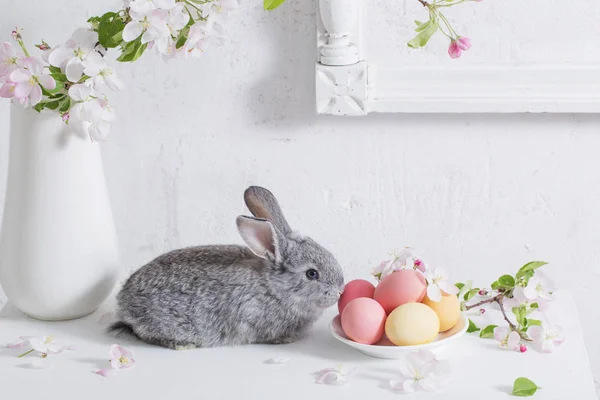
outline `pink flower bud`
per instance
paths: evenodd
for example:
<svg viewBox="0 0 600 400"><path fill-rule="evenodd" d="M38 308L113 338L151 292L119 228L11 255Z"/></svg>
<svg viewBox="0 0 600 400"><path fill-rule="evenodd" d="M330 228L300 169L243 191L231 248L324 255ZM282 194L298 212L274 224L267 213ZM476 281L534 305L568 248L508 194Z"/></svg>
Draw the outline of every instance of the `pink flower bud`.
<svg viewBox="0 0 600 400"><path fill-rule="evenodd" d="M70 117L69 113L68 112L64 114L63 113L62 118L63 122L67 123L69 121Z"/></svg>
<svg viewBox="0 0 600 400"><path fill-rule="evenodd" d="M14 27L16 28L11 32L11 36L12 36L14 40L18 40L22 39L20 32L21 32L21 28L20 30L18 27Z"/></svg>
<svg viewBox="0 0 600 400"><path fill-rule="evenodd" d="M469 49L471 46L471 41L469 38L465 37L459 37L457 41L457 45L460 49L465 51Z"/></svg>
<svg viewBox="0 0 600 400"><path fill-rule="evenodd" d="M487 291L483 289L479 290L478 294L481 296L483 296L487 295Z"/></svg>
<svg viewBox="0 0 600 400"><path fill-rule="evenodd" d="M458 41L453 40L452 41L448 49L448 53L451 58L455 59L460 57L462 53L462 51L457 42Z"/></svg>
<svg viewBox="0 0 600 400"><path fill-rule="evenodd" d="M49 50L50 48L50 47L46 42L42 41L42 43L34 46L43 51Z"/></svg>
<svg viewBox="0 0 600 400"><path fill-rule="evenodd" d="M485 314L486 310L482 308L480 308L480 311L479 309L481 315Z"/></svg>
<svg viewBox="0 0 600 400"><path fill-rule="evenodd" d="M524 344L520 344L519 349L520 352L523 353L527 351L528 350L526 345Z"/></svg>

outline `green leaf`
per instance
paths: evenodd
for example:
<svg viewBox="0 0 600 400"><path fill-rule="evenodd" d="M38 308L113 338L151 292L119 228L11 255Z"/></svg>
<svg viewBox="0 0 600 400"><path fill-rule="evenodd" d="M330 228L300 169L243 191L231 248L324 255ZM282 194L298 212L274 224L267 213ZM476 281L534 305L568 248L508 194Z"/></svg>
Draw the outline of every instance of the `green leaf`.
<svg viewBox="0 0 600 400"><path fill-rule="evenodd" d="M499 289L500 285L501 284L497 281L496 281L491 284L491 288L492 290L496 290Z"/></svg>
<svg viewBox="0 0 600 400"><path fill-rule="evenodd" d="M179 49L184 46L188 38L189 33L190 29L188 25L185 28L180 31L178 36L176 40L176 49ZM191 17L189 21L192 21Z"/></svg>
<svg viewBox="0 0 600 400"><path fill-rule="evenodd" d="M37 103L33 108L35 111L40 112L44 108L45 104L40 102L41 103Z"/></svg>
<svg viewBox="0 0 600 400"><path fill-rule="evenodd" d="M71 103L71 98L68 96L64 96L66 97L62 99L59 105L59 111L63 113L68 111L70 109Z"/></svg>
<svg viewBox="0 0 600 400"><path fill-rule="evenodd" d="M541 267L547 264L547 262L539 261L533 261L526 264L522 267L520 268L515 277L518 279L525 277L526 273L530 271L532 272Z"/></svg>
<svg viewBox="0 0 600 400"><path fill-rule="evenodd" d="M526 397L534 395L538 389L538 387L535 383L525 377L521 377L516 379L513 385L513 389L512 394L513 396Z"/></svg>
<svg viewBox="0 0 600 400"><path fill-rule="evenodd" d="M99 41L101 45L107 48L115 48L122 42L122 36L118 35L123 31L125 24L118 13L108 12L101 17L99 22L98 29ZM114 40L119 38L121 40Z"/></svg>
<svg viewBox="0 0 600 400"><path fill-rule="evenodd" d="M465 301L469 301L470 300L478 293L480 289L478 288L474 288L465 293L465 294L463 298Z"/></svg>
<svg viewBox="0 0 600 400"><path fill-rule="evenodd" d="M469 325L467 331L469 333L475 332L481 330L475 324L474 322L469 319Z"/></svg>
<svg viewBox="0 0 600 400"><path fill-rule="evenodd" d="M97 32L98 32L98 25L100 25L100 17L92 17L86 21L91 25L93 30Z"/></svg>
<svg viewBox="0 0 600 400"><path fill-rule="evenodd" d="M424 29L420 31L418 35L408 42L408 46L412 48L419 48L425 46L431 38L438 30L438 26L436 22L430 20L429 25Z"/></svg>
<svg viewBox="0 0 600 400"><path fill-rule="evenodd" d="M416 20L414 20L416 26L418 27L424 24L423 22Z"/></svg>
<svg viewBox="0 0 600 400"><path fill-rule="evenodd" d="M456 283L455 284L455 285L459 290L463 288L465 285L464 283L458 282Z"/></svg>
<svg viewBox="0 0 600 400"><path fill-rule="evenodd" d="M53 66L49 66L49 70L51 74L61 74L62 72L60 68L58 67Z"/></svg>
<svg viewBox="0 0 600 400"><path fill-rule="evenodd" d="M513 307L512 310L515 315L517 322L521 325L526 325L526 307L524 306L520 306L518 307Z"/></svg>
<svg viewBox="0 0 600 400"><path fill-rule="evenodd" d="M539 305L536 301L535 303L531 303L530 306L530 307L534 309L538 309L539 307Z"/></svg>
<svg viewBox="0 0 600 400"><path fill-rule="evenodd" d="M430 21L429 19L428 21L419 25L415 29L416 32L420 32L428 28L432 23L431 19ZM415 22L417 22L416 20Z"/></svg>
<svg viewBox="0 0 600 400"><path fill-rule="evenodd" d="M280 5L284 3L285 0L264 0L264 9L267 10L273 10L280 6Z"/></svg>
<svg viewBox="0 0 600 400"><path fill-rule="evenodd" d="M54 78L58 85L58 82L67 82L68 80L65 74L58 72L60 73L51 73L50 75Z"/></svg>
<svg viewBox="0 0 600 400"><path fill-rule="evenodd" d="M126 44L124 48L123 52L117 59L117 61L124 62L132 62L138 59L143 53L147 47L147 43L143 44L141 42L141 36L136 39Z"/></svg>
<svg viewBox="0 0 600 400"><path fill-rule="evenodd" d="M58 108L59 104L59 100L55 100L57 101L52 101L45 104L45 107L52 110L56 110Z"/></svg>
<svg viewBox="0 0 600 400"><path fill-rule="evenodd" d="M496 325L487 325L482 331L481 329L480 336L482 338L493 338L494 336L494 329L498 326Z"/></svg>
<svg viewBox="0 0 600 400"><path fill-rule="evenodd" d="M533 319L527 319L528 325L529 326L541 326L542 324L541 320Z"/></svg>
<svg viewBox="0 0 600 400"><path fill-rule="evenodd" d="M498 280L500 287L503 287L509 289L514 288L515 284L515 279L510 275L502 275Z"/></svg>

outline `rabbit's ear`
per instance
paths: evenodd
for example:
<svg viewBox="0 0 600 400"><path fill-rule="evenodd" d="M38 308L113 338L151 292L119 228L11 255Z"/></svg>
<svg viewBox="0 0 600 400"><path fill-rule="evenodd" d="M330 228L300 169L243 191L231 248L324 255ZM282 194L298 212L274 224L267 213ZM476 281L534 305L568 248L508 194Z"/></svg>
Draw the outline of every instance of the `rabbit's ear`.
<svg viewBox="0 0 600 400"><path fill-rule="evenodd" d="M244 199L247 206L251 212L255 217L271 221L275 227L285 235L291 233L291 229L287 222L275 197L271 192L264 188L256 186L251 186L244 191Z"/></svg>
<svg viewBox="0 0 600 400"><path fill-rule="evenodd" d="M252 252L259 257L278 263L282 260L280 247L282 238L279 237L277 230L272 223L267 220L243 216L238 216L236 220L237 227L240 234Z"/></svg>

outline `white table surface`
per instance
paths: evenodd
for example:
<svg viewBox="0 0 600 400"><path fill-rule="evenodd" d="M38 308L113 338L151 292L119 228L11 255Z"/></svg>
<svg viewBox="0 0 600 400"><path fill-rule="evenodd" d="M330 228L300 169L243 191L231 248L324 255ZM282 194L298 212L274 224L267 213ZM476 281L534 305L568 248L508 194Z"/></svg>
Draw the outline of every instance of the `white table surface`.
<svg viewBox="0 0 600 400"><path fill-rule="evenodd" d="M8 303L0 313L0 344L8 343L20 336L54 335L57 342L76 346L77 350L54 355L49 361L54 365L52 369L34 370L23 368L30 358L16 359L21 350L0 348L0 399L47 399L76 400L137 399L287 399L396 399L403 395L389 389L388 381L396 376L398 361L370 358L337 341L329 334L328 325L335 311L331 310L314 328L309 338L291 345L254 345L237 348L203 349L176 351L150 346L134 341L118 341L134 351L137 362L132 368L107 378L91 373L92 369L108 367L108 347L116 341L103 333L104 326L97 321L107 310L105 306L92 315L78 320L62 322L41 322L26 317ZM532 398L542 400L597 400L596 394L574 303L567 293L559 293L550 314L564 329L567 341L553 354L543 354L531 350L523 354L499 348L496 341L467 334L441 351L439 357L450 360L452 367L451 379L441 392L433 393L418 393L413 396L420 399L508 399L515 377L526 376L543 388ZM314 372L333 366L340 362L352 364L356 369L344 386L316 385ZM473 318L480 326L499 321L497 311L491 310L483 316ZM270 365L263 362L274 357L289 357L290 362L280 365Z"/></svg>

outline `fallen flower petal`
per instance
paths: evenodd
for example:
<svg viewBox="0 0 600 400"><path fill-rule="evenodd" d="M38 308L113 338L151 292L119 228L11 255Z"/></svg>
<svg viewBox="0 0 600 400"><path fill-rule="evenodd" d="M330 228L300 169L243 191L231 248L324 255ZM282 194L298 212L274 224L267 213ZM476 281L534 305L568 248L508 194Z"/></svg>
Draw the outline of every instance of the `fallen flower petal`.
<svg viewBox="0 0 600 400"><path fill-rule="evenodd" d="M28 343L28 337L22 337L17 340L13 342L6 344L6 348L16 349L25 347Z"/></svg>
<svg viewBox="0 0 600 400"><path fill-rule="evenodd" d="M109 368L104 368L106 369L94 369L92 372L92 373L100 375L104 377L109 377L113 370Z"/></svg>
<svg viewBox="0 0 600 400"><path fill-rule="evenodd" d="M318 372L315 382L319 384L340 385L347 383L348 379L347 377L353 372L354 368L349 366L345 366L340 364L338 367L324 369Z"/></svg>

